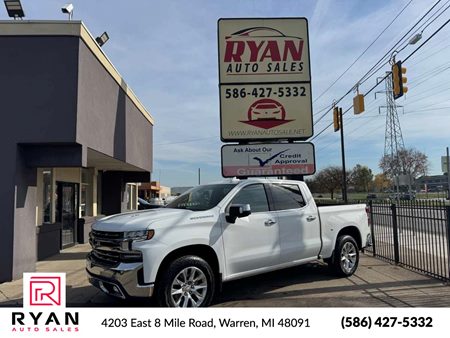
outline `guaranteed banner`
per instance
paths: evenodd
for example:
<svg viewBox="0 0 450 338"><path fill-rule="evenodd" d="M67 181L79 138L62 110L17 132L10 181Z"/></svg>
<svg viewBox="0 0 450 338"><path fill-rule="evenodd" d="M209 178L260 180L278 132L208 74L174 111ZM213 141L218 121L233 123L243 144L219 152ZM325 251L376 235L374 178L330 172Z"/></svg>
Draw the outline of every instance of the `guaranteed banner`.
<svg viewBox="0 0 450 338"><path fill-rule="evenodd" d="M226 141L236 141L278 139L305 140L313 135L310 67L307 20L303 18L285 18L281 19L220 19L218 23L220 100L221 116L221 140Z"/></svg>
<svg viewBox="0 0 450 338"><path fill-rule="evenodd" d="M226 145L221 148L222 158L222 175L225 177L232 177L273 176L296 175L310 175L315 173L315 168L314 147L312 143L280 143L276 144L262 143L261 144L241 145Z"/></svg>

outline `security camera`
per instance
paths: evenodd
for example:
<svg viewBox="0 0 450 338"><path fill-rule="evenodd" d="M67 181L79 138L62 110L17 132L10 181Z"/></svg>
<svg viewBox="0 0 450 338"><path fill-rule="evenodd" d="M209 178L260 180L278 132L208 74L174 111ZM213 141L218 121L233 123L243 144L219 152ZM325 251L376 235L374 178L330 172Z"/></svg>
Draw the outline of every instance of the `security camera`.
<svg viewBox="0 0 450 338"><path fill-rule="evenodd" d="M72 18L74 8L73 4L69 3L69 4L64 5L61 9L63 13L68 14L69 18L70 21Z"/></svg>
<svg viewBox="0 0 450 338"><path fill-rule="evenodd" d="M65 5L61 8L62 12L68 14L72 13L74 8L73 4L67 4Z"/></svg>

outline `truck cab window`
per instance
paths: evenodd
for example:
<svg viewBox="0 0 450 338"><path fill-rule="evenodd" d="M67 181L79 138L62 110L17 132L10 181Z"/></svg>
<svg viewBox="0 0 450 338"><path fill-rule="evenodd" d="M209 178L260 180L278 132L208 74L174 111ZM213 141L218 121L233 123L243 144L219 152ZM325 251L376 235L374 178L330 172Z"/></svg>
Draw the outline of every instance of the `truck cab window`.
<svg viewBox="0 0 450 338"><path fill-rule="evenodd" d="M284 184L282 185L276 184L271 185L271 190L274 202L274 206L275 210L281 210L296 209L304 207L306 204L304 200L300 190L298 186L293 184L291 185Z"/></svg>
<svg viewBox="0 0 450 338"><path fill-rule="evenodd" d="M257 212L265 212L269 211L269 208L266 193L263 184L254 184L245 187L240 191L238 193L232 200L231 204L250 204L251 209L252 213Z"/></svg>

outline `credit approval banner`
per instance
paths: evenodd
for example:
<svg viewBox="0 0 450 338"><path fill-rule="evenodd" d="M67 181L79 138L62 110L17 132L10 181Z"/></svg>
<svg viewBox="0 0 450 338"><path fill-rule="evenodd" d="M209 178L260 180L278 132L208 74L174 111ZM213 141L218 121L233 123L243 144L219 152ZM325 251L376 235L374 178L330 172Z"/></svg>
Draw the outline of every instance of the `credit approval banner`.
<svg viewBox="0 0 450 338"><path fill-rule="evenodd" d="M224 145L221 150L222 166L222 175L225 177L242 177L265 176L304 175L311 175L315 173L314 144L307 142L303 143L265 143L245 145Z"/></svg>

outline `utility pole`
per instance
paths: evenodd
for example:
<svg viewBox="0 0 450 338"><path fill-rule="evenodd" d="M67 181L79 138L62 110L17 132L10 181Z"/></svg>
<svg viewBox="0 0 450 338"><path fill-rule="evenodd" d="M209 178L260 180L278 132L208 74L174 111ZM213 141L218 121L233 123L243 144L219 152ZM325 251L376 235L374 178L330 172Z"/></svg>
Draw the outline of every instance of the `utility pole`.
<svg viewBox="0 0 450 338"><path fill-rule="evenodd" d="M344 133L343 116L342 109L340 106L339 111L340 128L341 144L342 168L343 172L342 175L343 179L342 186L342 196L345 203L349 202L348 201L347 192L347 182L346 171L345 158L344 137Z"/></svg>
<svg viewBox="0 0 450 338"><path fill-rule="evenodd" d="M201 183L201 170L202 169L198 168L198 185L202 184Z"/></svg>
<svg viewBox="0 0 450 338"><path fill-rule="evenodd" d="M342 108L337 107L333 101L333 118L334 130L335 132L340 131L341 143L342 168L342 197L345 203L349 202L348 201L347 192L347 179L346 174L345 157L344 138L343 121L343 117Z"/></svg>

